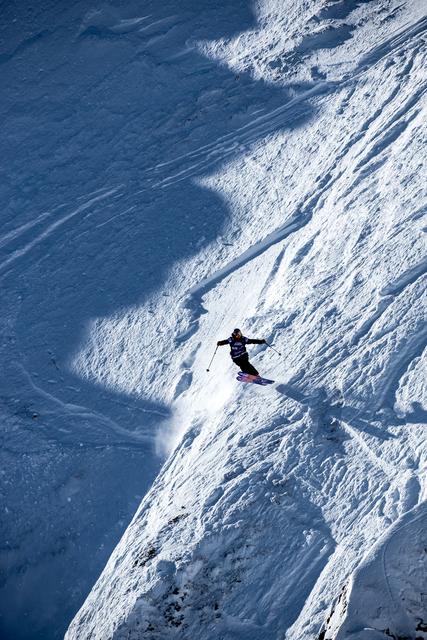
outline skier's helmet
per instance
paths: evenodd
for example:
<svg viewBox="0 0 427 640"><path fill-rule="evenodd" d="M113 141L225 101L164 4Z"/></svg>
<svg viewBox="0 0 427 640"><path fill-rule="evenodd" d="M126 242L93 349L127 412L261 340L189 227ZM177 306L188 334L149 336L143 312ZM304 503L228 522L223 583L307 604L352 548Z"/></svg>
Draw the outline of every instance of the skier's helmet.
<svg viewBox="0 0 427 640"><path fill-rule="evenodd" d="M232 333L232 336L235 338L240 338L242 335L241 329L235 328Z"/></svg>

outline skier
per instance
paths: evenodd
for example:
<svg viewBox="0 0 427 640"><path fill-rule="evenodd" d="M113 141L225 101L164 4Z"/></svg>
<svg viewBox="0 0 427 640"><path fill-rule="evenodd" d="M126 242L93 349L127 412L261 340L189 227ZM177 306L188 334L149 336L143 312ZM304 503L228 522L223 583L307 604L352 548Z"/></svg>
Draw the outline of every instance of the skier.
<svg viewBox="0 0 427 640"><path fill-rule="evenodd" d="M234 363L240 368L242 372L257 376L259 376L258 372L255 368L249 361L249 357L246 348L246 344L266 344L266 339L250 339L243 336L241 330L237 328L233 330L233 331L231 336L227 339L218 341L216 346L224 346L228 344L230 345L230 355Z"/></svg>

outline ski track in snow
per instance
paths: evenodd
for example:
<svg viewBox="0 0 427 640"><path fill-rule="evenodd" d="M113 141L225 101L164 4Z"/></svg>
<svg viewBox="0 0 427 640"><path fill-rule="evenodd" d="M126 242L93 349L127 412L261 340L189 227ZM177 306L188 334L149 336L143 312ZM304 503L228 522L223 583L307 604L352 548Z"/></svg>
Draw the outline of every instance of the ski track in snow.
<svg viewBox="0 0 427 640"><path fill-rule="evenodd" d="M36 391L38 395L44 398L57 407L56 415L70 415L76 418L87 419L101 422L106 427L120 436L124 437L126 442L132 443L132 441L146 443L152 441L152 434L149 430L145 433L139 433L133 434L122 427L107 416L93 411L86 407L64 402L50 393L45 391L35 384L31 378L30 374L19 365L32 388Z"/></svg>
<svg viewBox="0 0 427 640"><path fill-rule="evenodd" d="M0 263L0 272L5 271L8 266L29 252L34 247L39 244L53 234L57 229L76 216L89 209L96 203L105 199L117 192L116 187L90 199L76 209L50 224L41 233L18 249L15 249L10 256L10 257ZM12 240L19 239L20 236L35 224L37 224L45 217L52 214L41 214L38 221L31 224L23 225L21 229L10 232L0 242L0 246L6 244L10 236ZM61 204L61 208L65 206Z"/></svg>

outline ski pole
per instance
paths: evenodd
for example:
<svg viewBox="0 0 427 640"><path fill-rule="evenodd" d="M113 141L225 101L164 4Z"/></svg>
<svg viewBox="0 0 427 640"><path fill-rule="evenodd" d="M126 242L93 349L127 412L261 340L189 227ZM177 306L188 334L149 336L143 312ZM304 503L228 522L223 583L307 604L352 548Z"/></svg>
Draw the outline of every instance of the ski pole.
<svg viewBox="0 0 427 640"><path fill-rule="evenodd" d="M211 360L207 369L205 370L208 372L210 371L210 367L216 354L218 348L218 344L215 350Z"/></svg>
<svg viewBox="0 0 427 640"><path fill-rule="evenodd" d="M280 355L282 355L281 352L280 352L267 342L266 341L266 345L272 349L277 353Z"/></svg>

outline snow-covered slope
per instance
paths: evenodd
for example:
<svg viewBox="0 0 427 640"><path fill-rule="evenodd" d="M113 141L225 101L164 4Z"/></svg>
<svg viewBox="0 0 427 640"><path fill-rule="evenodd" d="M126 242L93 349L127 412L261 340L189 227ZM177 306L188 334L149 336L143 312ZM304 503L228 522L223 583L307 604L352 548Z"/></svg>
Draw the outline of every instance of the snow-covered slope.
<svg viewBox="0 0 427 640"><path fill-rule="evenodd" d="M68 639L314 639L422 637L427 620L425 595L426 343L425 173L426 11L419 0L261 0L255 3L207 0L42 4L28 2L4 6L0 58L5 86L0 103L4 125L0 273L2 292L2 393L4 529L0 607L2 638L58 639L95 580L153 479L158 476L66 635ZM252 361L277 384L268 388L240 385L225 348L217 352L210 373L205 372L217 341L237 325L249 336L267 338L283 355L263 347L251 348Z"/></svg>
<svg viewBox="0 0 427 640"><path fill-rule="evenodd" d="M364 638L378 639L386 637L423 639L427 637L425 584L427 571L426 544L427 504L424 502L406 514L391 526L356 570L351 580L350 588L345 585L329 617L320 637L324 639L331 638L338 640Z"/></svg>
<svg viewBox="0 0 427 640"><path fill-rule="evenodd" d="M231 212L216 236L193 257L175 264L161 290L144 303L95 320L72 365L81 376L127 392L172 404L172 418L161 427L158 443L174 450L68 632L66 638L193 638L286 639L414 637L425 627L425 471L425 343L425 198L424 141L426 74L425 19L422 3L381 2L262 2L257 5L257 26L232 37L198 43L206 57L238 73L283 90L281 105L265 104L226 135L217 135L187 155L173 155L161 169L156 187L166 190L190 182L219 196ZM282 353L282 357L263 347L251 351L261 372L278 380L275 388L240 387L225 350L218 352L210 374L205 371L217 339L226 337L233 326L242 326L246 335L268 338ZM343 589L349 594L348 606L336 607ZM217 156L224 164L207 172ZM402 559L403 549L412 545L410 554ZM207 216L202 210L196 224Z"/></svg>
<svg viewBox="0 0 427 640"><path fill-rule="evenodd" d="M228 212L216 196L189 181L166 188L154 186L174 173L167 163L183 154L192 165L191 154L216 136L226 136L248 120L265 102L280 105L281 91L254 83L248 74L240 77L206 58L191 41L195 33L206 39L232 35L254 23L251 7L229 0L217 11L216 2L144 2L127 0L70 2L24 0L1 3L0 38L1 91L0 270L1 315L0 420L2 436L0 638L50 640L61 638L130 521L162 463L155 451L156 428L170 413L169 402L97 384L73 371L72 363L94 319L145 301L159 291L176 262L192 255L215 238ZM134 379L152 369L158 379L162 371L151 357L131 371ZM158 317L156 333L158 340L168 320ZM217 166L223 159L212 153L209 166Z"/></svg>

